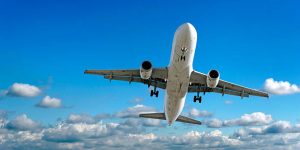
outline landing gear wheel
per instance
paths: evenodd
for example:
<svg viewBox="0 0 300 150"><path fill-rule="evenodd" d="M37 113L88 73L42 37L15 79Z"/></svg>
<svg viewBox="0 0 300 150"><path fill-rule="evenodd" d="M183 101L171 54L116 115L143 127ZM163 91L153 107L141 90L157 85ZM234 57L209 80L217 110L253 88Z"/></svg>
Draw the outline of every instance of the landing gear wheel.
<svg viewBox="0 0 300 150"><path fill-rule="evenodd" d="M150 96L152 97L154 95L154 91L152 90L151 89Z"/></svg>
<svg viewBox="0 0 300 150"><path fill-rule="evenodd" d="M180 58L181 62L182 60L185 61L185 56L181 56Z"/></svg>
<svg viewBox="0 0 300 150"><path fill-rule="evenodd" d="M200 101L198 102L201 103L202 101L202 97L201 96L197 97L199 96L194 96L194 102Z"/></svg>
<svg viewBox="0 0 300 150"><path fill-rule="evenodd" d="M155 96L158 97L159 91L156 91Z"/></svg>

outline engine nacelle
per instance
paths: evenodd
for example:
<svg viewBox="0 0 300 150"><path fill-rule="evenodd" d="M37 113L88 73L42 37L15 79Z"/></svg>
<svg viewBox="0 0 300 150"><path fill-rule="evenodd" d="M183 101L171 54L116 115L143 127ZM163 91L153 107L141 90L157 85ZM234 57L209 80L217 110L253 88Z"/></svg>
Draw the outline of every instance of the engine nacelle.
<svg viewBox="0 0 300 150"><path fill-rule="evenodd" d="M149 79L151 77L152 73L152 65L150 61L146 61L142 62L142 64L140 70L140 75L142 79Z"/></svg>
<svg viewBox="0 0 300 150"><path fill-rule="evenodd" d="M218 71L216 70L210 70L207 76L207 86L210 88L215 88L218 84L220 77L220 75Z"/></svg>

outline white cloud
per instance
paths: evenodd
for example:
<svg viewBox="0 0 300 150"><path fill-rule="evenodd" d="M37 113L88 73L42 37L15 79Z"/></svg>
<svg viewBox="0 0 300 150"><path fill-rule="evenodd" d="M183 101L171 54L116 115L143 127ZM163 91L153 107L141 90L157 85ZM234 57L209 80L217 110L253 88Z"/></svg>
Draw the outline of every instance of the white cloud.
<svg viewBox="0 0 300 150"><path fill-rule="evenodd" d="M123 125L128 126L134 126L138 127L142 126L153 127L161 127L166 125L164 124L163 124L162 120L157 119L141 118L127 118L123 124Z"/></svg>
<svg viewBox="0 0 300 150"><path fill-rule="evenodd" d="M46 96L41 100L43 101L40 101L37 105L38 107L49 108L57 108L61 107L61 100L57 98L51 98L50 96Z"/></svg>
<svg viewBox="0 0 300 150"><path fill-rule="evenodd" d="M251 114L244 114L241 118L229 120L225 120L223 124L226 126L244 126L257 125L261 125L268 124L272 121L272 117L271 115L267 115L261 112L255 112Z"/></svg>
<svg viewBox="0 0 300 150"><path fill-rule="evenodd" d="M195 117L211 117L213 114L212 113L205 110L203 110L201 111L195 108L192 108L189 113L190 116Z"/></svg>
<svg viewBox="0 0 300 150"><path fill-rule="evenodd" d="M13 120L9 121L6 126L6 128L14 130L36 130L40 128L41 127L40 123L36 122L29 118L28 118L26 114L21 114L23 115L18 116Z"/></svg>
<svg viewBox="0 0 300 150"><path fill-rule="evenodd" d="M265 125L271 123L272 121L273 120L271 115L267 115L261 112L256 112L249 114L245 114L243 115L239 118L227 120L222 121L217 119L213 119L203 122L208 126L206 127L213 128L227 127L234 126L250 126Z"/></svg>
<svg viewBox="0 0 300 150"><path fill-rule="evenodd" d="M205 132L197 130L190 130L180 133L155 134L159 128L153 128L156 130L152 130L148 128L138 128L143 126L140 122L135 125L131 125L123 123L117 123L109 122L107 123L92 121L91 116L87 115L76 115L74 114L69 116L66 120L54 126L42 127L38 130L12 130L12 128L0 128L0 149L268 149L272 150L281 149L296 149L300 148L300 124L292 125L288 122L284 121L278 121L267 125L243 128L232 134L224 135L221 130L214 130ZM13 120L18 120L27 126L34 124L32 120L25 115L22 115ZM238 119L245 120L256 120L252 118L261 118L254 115L249 114L250 116L244 115ZM136 118L124 118L127 120L139 120ZM164 128L160 130L166 130Z"/></svg>
<svg viewBox="0 0 300 150"><path fill-rule="evenodd" d="M41 90L37 87L33 85L21 83L14 83L5 93L5 95L9 96L24 97L34 97L40 94L41 92Z"/></svg>
<svg viewBox="0 0 300 150"><path fill-rule="evenodd" d="M288 81L276 81L272 78L268 78L270 79L266 79L264 86L264 89L268 92L272 94L284 95L285 94L291 94L300 92L300 88L297 85L289 83Z"/></svg>
<svg viewBox="0 0 300 150"><path fill-rule="evenodd" d="M291 125L291 123L287 121L278 121L271 123L271 124L259 127L252 127L244 128L240 129L234 133L234 136L238 136L239 137L243 136L245 137L249 135L260 135L277 134L294 133L300 133L300 124Z"/></svg>
<svg viewBox="0 0 300 150"><path fill-rule="evenodd" d="M97 120L95 120L95 118L89 115L85 114L70 114L66 121L68 123L74 124L75 123L83 123L92 124L97 122Z"/></svg>
<svg viewBox="0 0 300 150"><path fill-rule="evenodd" d="M109 132L108 129L108 125L106 124L100 123L92 124L80 123L72 124L62 123L64 124L60 124L53 128L45 129L44 132L43 139L54 142L75 142L83 140L83 139L94 138L100 137L105 135Z"/></svg>
<svg viewBox="0 0 300 150"><path fill-rule="evenodd" d="M233 101L229 100L227 100L223 102L225 103L223 104L231 105L229 104L233 104Z"/></svg>
<svg viewBox="0 0 300 150"><path fill-rule="evenodd" d="M151 140L155 140L157 137L155 134L151 133L147 134L130 134L129 133L128 138L133 139L138 141Z"/></svg>
<svg viewBox="0 0 300 150"><path fill-rule="evenodd" d="M136 105L132 107L127 108L127 109L122 111L115 114L116 117L123 118L132 118L139 117L137 116L141 113L156 112L157 112L156 109L148 106L137 104L139 105Z"/></svg>
<svg viewBox="0 0 300 150"><path fill-rule="evenodd" d="M212 128L221 128L223 126L223 122L221 120L217 119L213 119L209 120L204 122L204 123L207 127Z"/></svg>
<svg viewBox="0 0 300 150"><path fill-rule="evenodd" d="M224 136L220 130L213 130L215 131L208 132L190 131L185 134L181 136L171 136L164 138L160 138L160 143L161 141L163 145L164 144L168 145L168 149L217 149L228 148L238 146L242 144L242 142L237 139L234 139L230 137L226 136Z"/></svg>

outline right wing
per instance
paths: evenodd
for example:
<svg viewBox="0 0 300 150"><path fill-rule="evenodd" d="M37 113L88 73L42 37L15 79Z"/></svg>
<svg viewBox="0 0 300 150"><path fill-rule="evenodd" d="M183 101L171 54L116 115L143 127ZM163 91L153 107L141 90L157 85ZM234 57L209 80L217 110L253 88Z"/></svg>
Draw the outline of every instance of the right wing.
<svg viewBox="0 0 300 150"><path fill-rule="evenodd" d="M214 92L219 93L232 95L244 97L249 97L249 95L264 97L269 97L267 93L253 89L248 88L243 86L231 83L220 79L218 84L216 88L208 88L206 85L206 83L207 75L200 72L194 71L191 74L190 82L193 84L189 87L189 92Z"/></svg>
<svg viewBox="0 0 300 150"><path fill-rule="evenodd" d="M167 68L153 68L151 78L146 80L141 78L140 75L140 69L136 69L120 70L85 70L84 74L89 74L100 75L104 76L105 79L113 80L128 81L129 83L133 82L137 82L146 84L149 86L155 86L159 88L164 89L166 88L166 81L168 74L167 76L168 71Z"/></svg>

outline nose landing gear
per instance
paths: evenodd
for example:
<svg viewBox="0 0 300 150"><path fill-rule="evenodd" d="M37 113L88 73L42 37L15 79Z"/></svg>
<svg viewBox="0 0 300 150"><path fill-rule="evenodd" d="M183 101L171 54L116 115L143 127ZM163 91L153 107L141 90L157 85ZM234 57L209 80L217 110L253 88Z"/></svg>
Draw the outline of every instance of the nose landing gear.
<svg viewBox="0 0 300 150"><path fill-rule="evenodd" d="M185 56L181 56L180 58L181 62L182 60L185 61Z"/></svg>

